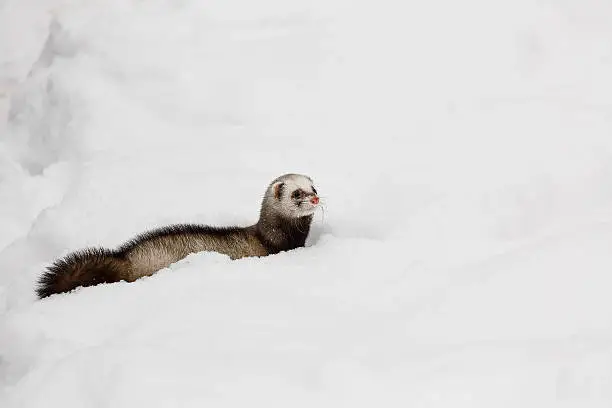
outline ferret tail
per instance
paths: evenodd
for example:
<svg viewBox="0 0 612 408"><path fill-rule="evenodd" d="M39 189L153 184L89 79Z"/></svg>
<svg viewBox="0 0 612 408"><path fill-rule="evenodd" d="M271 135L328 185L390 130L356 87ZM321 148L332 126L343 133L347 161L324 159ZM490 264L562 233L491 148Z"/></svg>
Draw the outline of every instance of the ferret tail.
<svg viewBox="0 0 612 408"><path fill-rule="evenodd" d="M129 278L129 261L119 256L113 251L102 248L91 248L72 253L56 261L48 267L38 281L36 292L39 298L43 298L58 293L68 292L78 287L92 286L102 283L118 282Z"/></svg>

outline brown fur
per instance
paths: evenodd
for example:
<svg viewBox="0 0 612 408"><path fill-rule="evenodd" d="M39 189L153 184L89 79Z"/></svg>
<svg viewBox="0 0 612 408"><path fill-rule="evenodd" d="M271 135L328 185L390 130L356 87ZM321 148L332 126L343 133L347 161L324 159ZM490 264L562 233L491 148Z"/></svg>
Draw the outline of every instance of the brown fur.
<svg viewBox="0 0 612 408"><path fill-rule="evenodd" d="M286 208L288 204L282 200L283 181L298 176L289 174L278 178L270 184L262 202L259 221L254 225L247 227L214 227L192 224L173 225L144 233L127 242L115 250L96 248L79 251L58 260L45 271L38 282L37 294L41 298L57 293L67 292L81 286L89 286L123 280L131 282L141 277L151 275L190 254L205 251L212 251L227 255L232 259L264 256L304 246L310 227L313 215L297 216L288 215Z"/></svg>

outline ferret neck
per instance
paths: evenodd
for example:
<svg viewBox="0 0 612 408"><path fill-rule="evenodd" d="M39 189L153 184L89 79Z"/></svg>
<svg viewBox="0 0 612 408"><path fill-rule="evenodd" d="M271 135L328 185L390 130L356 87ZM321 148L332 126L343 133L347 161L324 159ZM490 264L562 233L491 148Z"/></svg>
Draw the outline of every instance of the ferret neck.
<svg viewBox="0 0 612 408"><path fill-rule="evenodd" d="M277 214L262 213L258 222L255 226L256 234L270 254L293 249L304 246L307 237L309 232L312 219L312 215L296 218L291 218L283 217Z"/></svg>

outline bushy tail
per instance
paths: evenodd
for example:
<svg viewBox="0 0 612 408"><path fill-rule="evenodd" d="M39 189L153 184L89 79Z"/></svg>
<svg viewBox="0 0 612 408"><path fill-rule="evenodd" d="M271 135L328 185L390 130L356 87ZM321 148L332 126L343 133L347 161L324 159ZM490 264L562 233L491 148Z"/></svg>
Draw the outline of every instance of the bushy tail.
<svg viewBox="0 0 612 408"><path fill-rule="evenodd" d="M53 263L40 277L36 291L40 299L58 293L67 292L81 286L91 286L103 283L116 282L127 278L129 270L129 261L117 256L113 251L102 248L92 248L73 253Z"/></svg>

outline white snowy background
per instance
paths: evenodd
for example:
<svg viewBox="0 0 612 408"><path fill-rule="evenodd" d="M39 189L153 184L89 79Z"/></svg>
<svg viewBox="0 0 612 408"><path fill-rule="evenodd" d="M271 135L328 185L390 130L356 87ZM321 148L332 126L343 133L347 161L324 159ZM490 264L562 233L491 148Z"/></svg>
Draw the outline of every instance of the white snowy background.
<svg viewBox="0 0 612 408"><path fill-rule="evenodd" d="M612 399L612 4L607 0L434 0L430 1L266 0L0 0L0 407L438 407L611 407ZM90 288L37 301L32 290L39 274L57 257L86 246L114 246L144 230L174 222L247 225L256 221L261 196L268 182L285 171L310 174L325 201L325 214L318 214L307 248L259 259L230 260L215 254L195 254L150 278Z"/></svg>

